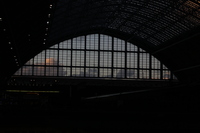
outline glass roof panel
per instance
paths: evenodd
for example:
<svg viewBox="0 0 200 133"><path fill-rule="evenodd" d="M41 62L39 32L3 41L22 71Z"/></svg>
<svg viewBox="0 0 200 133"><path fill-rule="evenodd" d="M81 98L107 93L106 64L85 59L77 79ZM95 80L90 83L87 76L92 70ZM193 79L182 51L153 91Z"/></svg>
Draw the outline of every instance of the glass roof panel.
<svg viewBox="0 0 200 133"><path fill-rule="evenodd" d="M200 14L199 9L200 5L197 1L191 0L174 0L176 1L168 0L139 0L115 0L117 1L109 0L97 0L93 1L79 0L73 1L67 0L65 1L59 0L55 9L54 17L48 40L51 42L58 42L65 39L65 37L70 36L75 36L79 33L86 33L94 30L97 32L107 31L111 29L118 30L121 34L139 37L139 38L145 42L147 42L146 45L153 46L161 45L162 44L173 38L183 34L200 26ZM109 34L117 34L112 32Z"/></svg>

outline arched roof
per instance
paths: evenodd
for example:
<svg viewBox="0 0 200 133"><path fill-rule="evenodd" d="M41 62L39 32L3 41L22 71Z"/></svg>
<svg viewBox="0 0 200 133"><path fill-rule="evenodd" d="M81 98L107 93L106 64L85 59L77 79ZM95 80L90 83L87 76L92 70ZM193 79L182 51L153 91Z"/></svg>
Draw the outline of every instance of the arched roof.
<svg viewBox="0 0 200 133"><path fill-rule="evenodd" d="M30 1L23 3L4 0L1 3L0 23L1 27L1 44L3 44L0 53L0 61L2 62L0 74L2 75L2 79L13 74L18 68L35 55L44 49L66 39L90 33L101 33L106 34L120 38L135 44L141 47L155 56L163 62L167 67L173 71L177 77L183 81L200 80L198 74L200 71L199 50L200 48L197 42L199 41L200 35L200 14L199 10L200 4L198 0L75 0L57 0Z"/></svg>
<svg viewBox="0 0 200 133"><path fill-rule="evenodd" d="M188 0L178 0L174 1L170 0L139 0L141 1L135 0L95 0L97 1L91 0L65 1L59 0L56 6L50 34L49 39L50 42L55 42L68 36L75 35L85 32L101 32L111 34L115 36L119 36L124 39L130 41L137 37L141 42L139 43L144 43L148 46L145 47L151 47L161 45L167 41L177 36L178 36L198 27L199 23L199 18L198 14L200 5L197 2Z"/></svg>

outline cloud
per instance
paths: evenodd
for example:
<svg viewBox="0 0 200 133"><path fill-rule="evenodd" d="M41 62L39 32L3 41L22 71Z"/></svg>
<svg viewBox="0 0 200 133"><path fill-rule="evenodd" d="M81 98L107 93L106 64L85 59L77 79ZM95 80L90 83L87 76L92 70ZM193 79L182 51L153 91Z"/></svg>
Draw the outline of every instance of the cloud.
<svg viewBox="0 0 200 133"><path fill-rule="evenodd" d="M55 66L59 63L58 62L55 58L47 58L46 61L46 65L49 66L47 65L51 66Z"/></svg>
<svg viewBox="0 0 200 133"><path fill-rule="evenodd" d="M46 75L47 76L64 76L66 75L66 71L61 67L62 65L54 58L47 58L45 62L38 63L37 62L34 66L23 66L22 69L22 74L25 75L29 75L42 76ZM30 65L30 62L28 62L29 65ZM45 64L46 61L46 66ZM27 65L27 63L25 64ZM21 71L20 69L19 71Z"/></svg>

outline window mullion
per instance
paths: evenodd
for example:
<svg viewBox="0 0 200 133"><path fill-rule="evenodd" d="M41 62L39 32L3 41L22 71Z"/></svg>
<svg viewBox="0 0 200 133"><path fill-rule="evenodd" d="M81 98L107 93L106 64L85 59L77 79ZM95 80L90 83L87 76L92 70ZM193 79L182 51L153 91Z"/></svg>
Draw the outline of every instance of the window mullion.
<svg viewBox="0 0 200 133"><path fill-rule="evenodd" d="M72 65L73 61L72 63L73 59L73 39L71 39L71 54L70 67L70 76L72 76Z"/></svg>
<svg viewBox="0 0 200 133"><path fill-rule="evenodd" d="M137 47L137 77L139 80L140 76L140 54L139 47Z"/></svg>
<svg viewBox="0 0 200 133"><path fill-rule="evenodd" d="M98 34L98 77L100 77L100 34Z"/></svg>
<svg viewBox="0 0 200 133"><path fill-rule="evenodd" d="M114 37L112 37L112 65L111 63L112 67L111 73L112 77L111 75L112 79L114 76Z"/></svg>
<svg viewBox="0 0 200 133"><path fill-rule="evenodd" d="M125 75L124 75L126 79L127 77L127 41L125 41L125 58L124 56L125 60L125 69L124 72L125 70Z"/></svg>
<svg viewBox="0 0 200 133"><path fill-rule="evenodd" d="M85 34L84 39L84 77L86 77L86 50L87 42L87 38Z"/></svg>

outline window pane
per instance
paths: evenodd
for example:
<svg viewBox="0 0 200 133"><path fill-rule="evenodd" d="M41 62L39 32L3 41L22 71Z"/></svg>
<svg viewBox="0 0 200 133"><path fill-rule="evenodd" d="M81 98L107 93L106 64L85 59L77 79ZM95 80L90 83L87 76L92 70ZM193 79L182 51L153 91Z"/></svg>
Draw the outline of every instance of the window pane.
<svg viewBox="0 0 200 133"><path fill-rule="evenodd" d="M54 49L58 49L58 45L59 44L55 45L49 48Z"/></svg>
<svg viewBox="0 0 200 133"><path fill-rule="evenodd" d="M45 75L48 76L57 76L57 74L58 68L56 67L46 67L46 71Z"/></svg>
<svg viewBox="0 0 200 133"><path fill-rule="evenodd" d="M73 55L72 60L73 58L72 62L72 66L84 66L84 51L73 51Z"/></svg>
<svg viewBox="0 0 200 133"><path fill-rule="evenodd" d="M100 52L100 67L111 67L112 65L111 66L112 60L112 52Z"/></svg>
<svg viewBox="0 0 200 133"><path fill-rule="evenodd" d="M162 79L170 79L171 76L169 75L171 75L170 72L171 71L165 70L163 71L163 75Z"/></svg>
<svg viewBox="0 0 200 133"><path fill-rule="evenodd" d="M60 50L59 53L59 62L60 66L70 66L71 64L71 51L69 50Z"/></svg>
<svg viewBox="0 0 200 133"><path fill-rule="evenodd" d="M28 61L25 65L33 65L33 61L35 60L32 59Z"/></svg>
<svg viewBox="0 0 200 133"><path fill-rule="evenodd" d="M130 68L137 68L138 66L138 58L137 53L127 53L127 67Z"/></svg>
<svg viewBox="0 0 200 133"><path fill-rule="evenodd" d="M69 67L63 67L63 69L65 73L66 76L71 76L71 68Z"/></svg>
<svg viewBox="0 0 200 133"><path fill-rule="evenodd" d="M58 70L58 76L67 76L66 68L64 67L59 67Z"/></svg>
<svg viewBox="0 0 200 133"><path fill-rule="evenodd" d="M96 68L86 68L86 77L98 77L98 69Z"/></svg>
<svg viewBox="0 0 200 133"><path fill-rule="evenodd" d="M42 52L36 56L34 58L34 65L45 65L45 51ZM32 64L32 63L33 62L29 63Z"/></svg>
<svg viewBox="0 0 200 133"><path fill-rule="evenodd" d="M71 49L71 40L67 40L67 41L62 42L59 44L59 48L62 49Z"/></svg>
<svg viewBox="0 0 200 133"><path fill-rule="evenodd" d="M75 68L72 68L72 76L77 77L83 77L84 75L84 68L77 67L73 67Z"/></svg>
<svg viewBox="0 0 200 133"><path fill-rule="evenodd" d="M102 68L101 70L100 68L100 77L112 77L111 72L113 71L110 69L106 69Z"/></svg>
<svg viewBox="0 0 200 133"><path fill-rule="evenodd" d="M165 65L161 65L163 66L163 69L168 69Z"/></svg>
<svg viewBox="0 0 200 133"><path fill-rule="evenodd" d="M125 41L123 40L119 40L121 39L114 38L114 50L117 51L125 51Z"/></svg>
<svg viewBox="0 0 200 133"><path fill-rule="evenodd" d="M149 68L149 54L145 53L140 53L140 68Z"/></svg>
<svg viewBox="0 0 200 133"><path fill-rule="evenodd" d="M160 63L156 58L152 57L152 69L160 69Z"/></svg>
<svg viewBox="0 0 200 133"><path fill-rule="evenodd" d="M46 65L57 66L58 66L58 60L57 62L58 56L58 51L56 50L47 50L46 53Z"/></svg>
<svg viewBox="0 0 200 133"><path fill-rule="evenodd" d="M100 49L103 50L112 50L112 37L103 35L100 35Z"/></svg>
<svg viewBox="0 0 200 133"><path fill-rule="evenodd" d="M138 78L143 79L149 79L149 70L140 70L140 77Z"/></svg>
<svg viewBox="0 0 200 133"><path fill-rule="evenodd" d="M74 38L73 41L73 49L85 49L85 36L80 36L82 37Z"/></svg>
<svg viewBox="0 0 200 133"><path fill-rule="evenodd" d="M21 68L17 71L16 71L14 75L21 75L22 68Z"/></svg>
<svg viewBox="0 0 200 133"><path fill-rule="evenodd" d="M152 79L160 79L161 74L160 70L152 70Z"/></svg>
<svg viewBox="0 0 200 133"><path fill-rule="evenodd" d="M127 43L127 51L136 52L138 51L138 47L130 43Z"/></svg>
<svg viewBox="0 0 200 133"><path fill-rule="evenodd" d="M98 50L98 41L99 43L98 38L98 34L92 34L94 35L89 35L87 36L86 45L86 49L97 50Z"/></svg>
<svg viewBox="0 0 200 133"><path fill-rule="evenodd" d="M137 70L135 69L127 69L127 78L137 78Z"/></svg>
<svg viewBox="0 0 200 133"><path fill-rule="evenodd" d="M37 76L44 76L45 68L44 66L34 66L34 75Z"/></svg>
<svg viewBox="0 0 200 133"><path fill-rule="evenodd" d="M49 66L58 66L58 62L55 58L51 57L52 58L47 58L46 61L46 65Z"/></svg>
<svg viewBox="0 0 200 133"><path fill-rule="evenodd" d="M22 69L22 75L33 75L33 71L32 66L23 66Z"/></svg>
<svg viewBox="0 0 200 133"><path fill-rule="evenodd" d="M123 69L114 69L113 73L114 71L113 77L120 78L125 78L125 70Z"/></svg>
<svg viewBox="0 0 200 133"><path fill-rule="evenodd" d="M119 52L114 52L114 67L125 67L125 53Z"/></svg>
<svg viewBox="0 0 200 133"><path fill-rule="evenodd" d="M97 68L98 64L98 52L96 51L87 51L86 54L86 66L96 66Z"/></svg>

